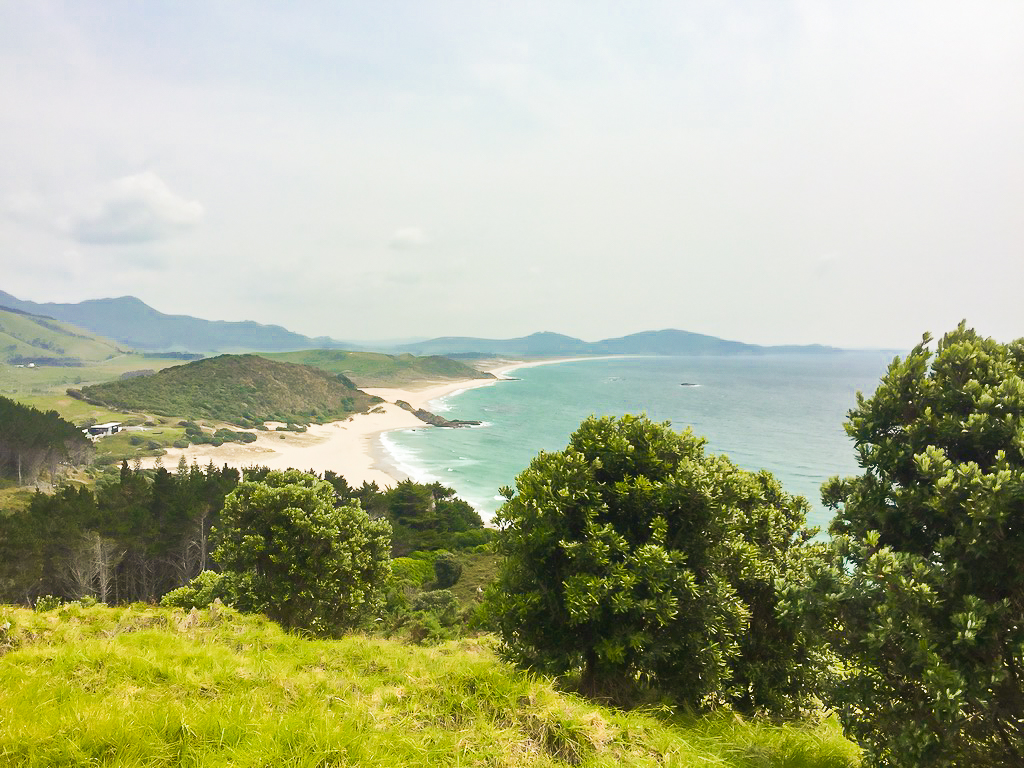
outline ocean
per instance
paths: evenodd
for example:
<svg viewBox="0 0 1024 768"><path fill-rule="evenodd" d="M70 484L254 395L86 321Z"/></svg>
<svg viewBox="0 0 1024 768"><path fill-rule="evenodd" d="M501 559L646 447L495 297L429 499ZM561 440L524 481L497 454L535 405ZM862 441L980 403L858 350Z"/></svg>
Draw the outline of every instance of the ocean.
<svg viewBox="0 0 1024 768"><path fill-rule="evenodd" d="M487 521L501 504L498 488L511 484L538 452L563 449L578 424L589 415L647 414L653 421L669 421L677 431L688 427L708 440L706 452L727 454L737 465L751 470L768 469L789 492L805 496L812 505L808 523L826 529L832 515L820 503L820 485L831 476L858 473L856 454L843 426L847 413L856 403L856 391L872 394L894 354L881 352L854 352L837 354L748 357L637 357L573 361L518 369L508 374L516 379L455 393L431 403L428 408L448 418L483 421L480 427L456 429L419 428L384 434L381 442L398 469L419 482L440 481L473 505Z"/></svg>

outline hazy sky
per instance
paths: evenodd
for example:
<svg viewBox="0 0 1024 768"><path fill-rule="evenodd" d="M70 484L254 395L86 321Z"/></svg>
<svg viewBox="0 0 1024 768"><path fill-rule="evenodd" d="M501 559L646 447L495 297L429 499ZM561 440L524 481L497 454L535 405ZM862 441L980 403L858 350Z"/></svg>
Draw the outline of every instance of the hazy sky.
<svg viewBox="0 0 1024 768"><path fill-rule="evenodd" d="M69 301L133 294L163 312L280 324L298 332L356 340L453 334L508 337L549 329L589 340L670 326L750 342L910 347L926 329L940 334L964 318L981 332L1006 341L1024 334L1024 1L836 2L432 2L61 2L0 0L0 289L33 301Z"/></svg>

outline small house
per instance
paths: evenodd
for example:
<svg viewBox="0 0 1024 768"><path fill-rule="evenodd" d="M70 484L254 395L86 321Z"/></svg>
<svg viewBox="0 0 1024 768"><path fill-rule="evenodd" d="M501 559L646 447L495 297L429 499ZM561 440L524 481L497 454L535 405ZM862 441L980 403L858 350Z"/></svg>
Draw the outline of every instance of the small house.
<svg viewBox="0 0 1024 768"><path fill-rule="evenodd" d="M97 424L84 428L83 432L95 439L104 436L109 436L121 431L122 427L120 422L109 422L107 423Z"/></svg>

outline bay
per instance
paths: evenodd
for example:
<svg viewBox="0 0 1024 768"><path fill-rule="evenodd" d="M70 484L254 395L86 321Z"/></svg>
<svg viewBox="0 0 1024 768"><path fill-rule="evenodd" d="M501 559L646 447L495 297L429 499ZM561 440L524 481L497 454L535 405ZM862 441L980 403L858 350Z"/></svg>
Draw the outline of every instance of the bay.
<svg viewBox="0 0 1024 768"><path fill-rule="evenodd" d="M736 464L749 470L769 469L788 491L805 496L811 504L810 524L826 528L831 515L820 503L820 485L833 475L848 475L858 472L854 448L843 427L847 412L855 405L857 391L871 394L894 356L891 352L855 352L839 354L748 357L644 357L583 360L521 368L509 374L517 379L450 395L428 406L448 418L483 421L482 427L463 429L425 428L388 433L381 440L400 470L419 482L439 482L453 488L488 520L501 503L498 488L514 484L515 478L538 452L561 450L581 421L593 413L600 416L645 413L652 419L708 438L707 452L727 454Z"/></svg>

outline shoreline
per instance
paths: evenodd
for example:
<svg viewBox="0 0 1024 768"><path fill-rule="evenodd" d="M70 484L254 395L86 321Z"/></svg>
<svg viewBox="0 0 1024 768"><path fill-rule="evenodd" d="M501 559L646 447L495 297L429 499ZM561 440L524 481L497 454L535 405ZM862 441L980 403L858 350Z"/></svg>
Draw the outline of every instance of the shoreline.
<svg viewBox="0 0 1024 768"><path fill-rule="evenodd" d="M394 431L430 427L411 413L393 404L398 400L404 400L414 407L430 410L429 403L481 387L515 379L507 375L518 368L616 357L617 356L558 358L528 361L498 360L488 363L484 372L493 374L495 378L454 380L445 382L425 382L420 386L405 388L366 387L362 390L385 400L368 413L355 414L346 420L310 425L305 433L256 431L257 441L248 444L228 443L218 447L203 445L181 449L169 448L164 456L144 459L142 467L155 467L158 463L170 470L184 457L187 463L226 465L239 469L255 466L267 466L273 469L295 468L303 471L312 470L320 473L329 470L343 476L352 487L358 488L365 482L376 482L381 489L390 488L410 477L398 467L382 441L382 435Z"/></svg>

